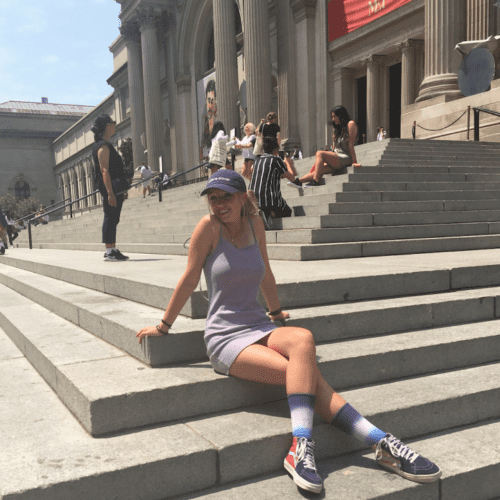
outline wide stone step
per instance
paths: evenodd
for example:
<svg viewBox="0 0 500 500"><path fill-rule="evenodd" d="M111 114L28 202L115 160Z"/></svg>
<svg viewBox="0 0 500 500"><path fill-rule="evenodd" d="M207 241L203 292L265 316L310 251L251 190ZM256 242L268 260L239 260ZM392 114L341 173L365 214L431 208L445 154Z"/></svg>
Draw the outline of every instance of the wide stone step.
<svg viewBox="0 0 500 500"><path fill-rule="evenodd" d="M379 183L390 182L400 183L401 182L410 183L419 182L417 183L432 182L451 182L449 183L467 182L468 175L464 174L438 173L425 174L417 173L366 173L359 170L349 175L349 181L360 183L375 182Z"/></svg>
<svg viewBox="0 0 500 500"><path fill-rule="evenodd" d="M404 442L424 456L429 457L442 468L443 474L439 481L425 485L413 483L386 473L381 474L381 470L375 462L373 452L358 451L333 459L316 461L318 472L324 481L324 492L325 498L333 497L343 499L383 500L416 498L423 494L429 500L469 500L475 498L493 499L500 495L500 487L498 482L492 479L500 474L500 455L497 448L490 445L490 436L500 436L500 421L493 420L477 426L463 427L439 434ZM275 500L278 495L286 498L300 500L304 498L303 490L291 486L292 481L286 471L274 474L267 474L257 479L242 481L183 496L177 500L228 500L254 498L261 500ZM456 460L471 446L478 450L476 460Z"/></svg>
<svg viewBox="0 0 500 500"><path fill-rule="evenodd" d="M500 190L500 182L410 182L360 182L352 181L343 185L344 192L351 191L468 191L475 191ZM325 188L325 186L317 186L309 189L318 191Z"/></svg>
<svg viewBox="0 0 500 500"><path fill-rule="evenodd" d="M356 192L353 191L338 193L334 196L337 202L382 202L405 201L441 201L454 200L458 201L471 200L498 200L500 197L500 191L489 190L487 189L483 191L469 191L465 190L445 191L409 191L373 192L364 191Z"/></svg>
<svg viewBox="0 0 500 500"><path fill-rule="evenodd" d="M345 227L314 229L310 228L273 231L266 232L267 243L300 243L305 244L353 242L384 240L434 238L498 234L497 222L472 222L470 223L438 224L427 224L408 226L383 226Z"/></svg>
<svg viewBox="0 0 500 500"><path fill-rule="evenodd" d="M146 325L156 324L163 313L163 310L30 272L0 264L0 283L67 320L151 366L157 366L175 363L207 360L206 350L203 340L205 320L181 316L176 320L175 327L166 341L162 338L151 338L141 347L137 342L134 334ZM322 343L366 336L368 330L371 336L439 326L496 319L496 303L500 288L490 288L381 300L377 300L293 309L287 325L307 328L312 331L317 342Z"/></svg>
<svg viewBox="0 0 500 500"><path fill-rule="evenodd" d="M329 214L335 214L348 213L352 214L369 213L381 213L385 214L394 213L400 214L412 212L447 212L485 210L491 210L495 211L500 209L500 199L493 199L491 200L445 200L423 201L375 202L346 202L330 203L328 206Z"/></svg>
<svg viewBox="0 0 500 500"><path fill-rule="evenodd" d="M451 211L391 213L362 213L332 214L316 216L309 216L286 218L281 219L279 226L280 229L288 230L308 228L355 228L375 226L412 226L407 228L411 230L414 225L443 224L485 222L495 222L500 220L500 211L496 210L478 210L474 211ZM275 221L273 221L273 228L276 227Z"/></svg>
<svg viewBox="0 0 500 500"><path fill-rule="evenodd" d="M5 472L0 480L2 494L13 500L66 500L70 498L94 499L157 500L183 494L194 498L249 498L247 486L251 484L252 497L266 499L270 493L280 492L288 498L303 498L289 478L283 473L282 462L290 444L289 412L283 402L248 408L246 412L214 416L94 440L76 423L71 414L0 329L1 358L0 371L4 383L0 389L2 399L12 403L2 407L2 428L4 435L0 464ZM460 402L475 408L472 391L457 391L447 378L433 376L431 381L447 396L433 397L436 391L429 388L429 398L424 392L429 384L425 383L412 394L408 385L390 384L391 392L382 394L378 388L350 391L342 394L354 406L377 425L397 435L419 452L435 461L443 470L443 479L431 485L422 486L385 473L374 462L366 469L367 456L373 461L373 452L359 451L360 446L335 429L316 422L315 433L319 471L324 478L326 493L331 487L331 479L338 478L340 482L336 487L348 488L349 493L362 490L362 483L380 498L426 489L426 498L439 498L439 490L451 494L446 499L461 499L460 492L482 491L484 498L492 498L498 491L498 482L483 480L483 472L498 467L498 449L489 445L499 431L498 422L492 420L441 433L421 431L436 424L422 425L432 408L441 410L438 428L451 416L450 429L456 423L458 414L465 421L483 417L489 405L481 405L475 415L453 408ZM476 460L456 462L463 449L470 449L471 442L481 450ZM277 471L279 476L255 479L245 484L230 483ZM469 373L485 389L482 378L488 374L475 370ZM225 435L215 425L225 420ZM476 476L482 477L482 485L476 490ZM460 488L463 475L467 480L467 489ZM427 435L426 439L413 440L417 435ZM483 398L492 395L487 388ZM324 456L336 458L323 461ZM416 428L412 425L421 417ZM222 490L210 489L218 485Z"/></svg>
<svg viewBox="0 0 500 500"><path fill-rule="evenodd" d="M0 325L7 333L87 430L94 436L199 415L201 406L203 414L235 409L245 404L255 404L284 398L280 387L257 391L258 384L249 383L216 374L207 363L157 369L148 368L105 342L0 284L4 302L0 307ZM446 370L451 370L500 360L499 319L490 322L391 335L387 337L367 338L332 344L321 344L316 348L322 374L340 390L353 387ZM33 331L32 325L37 321L43 326ZM160 339L168 342L169 337Z"/></svg>
<svg viewBox="0 0 500 500"><path fill-rule="evenodd" d="M500 269L497 252L493 249L471 252L440 253L435 255L408 255L381 257L373 257L348 261L333 261L319 269L315 262L297 262L292 265L287 261L272 260L271 264L281 302L284 307L305 307L359 300L369 300L426 293L446 292L468 288L500 285ZM135 254L126 262L106 262L102 260L102 252L47 250L42 252L25 249L16 249L0 257L0 263L161 309L165 308L187 264L186 256L154 256L146 254ZM182 312L189 317L204 317L207 309L206 301L201 290L195 290ZM480 265L472 265L479 258Z"/></svg>
<svg viewBox="0 0 500 500"><path fill-rule="evenodd" d="M67 500L71 499L130 500L144 499L157 500L217 485L217 450L204 438L182 423L142 430L136 433L127 433L95 440L82 428L68 409L0 328L0 376L2 380L0 387L0 413L2 450L0 464L3 472L0 477L0 497L12 500Z"/></svg>
<svg viewBox="0 0 500 500"><path fill-rule="evenodd" d="M264 391L256 391L258 385L217 375L207 363L176 368L150 369L131 359L125 357L101 341L59 319L11 291L3 291L9 305L2 307L2 327L91 434L99 435L155 423L196 416L200 413L210 413L231 410L240 417L241 413L237 408L246 403L256 404L285 397L281 388L268 388ZM355 340L339 344L318 346L318 356L322 372L327 380L334 380L338 389L399 378L471 365L478 362L497 361L499 354L498 329L496 320L489 328L482 324L474 328L469 325L433 331L392 335L387 343L380 338ZM223 422L227 415L209 418L210 429L225 429ZM30 316L42 319L46 331L27 331L33 320ZM491 376L500 369L500 364L494 364L483 370ZM454 373L453 379L462 377L462 373L477 368L469 368ZM494 376L489 380L497 380L491 390L499 391L498 377ZM190 426L203 435L204 431L191 421ZM276 426L266 426L266 432L276 433ZM65 337L56 346L50 339ZM204 418L199 425L206 426L208 420ZM485 390L479 382L474 388ZM356 370L356 358L360 369ZM446 379L450 374L442 374ZM218 440L209 438L212 443Z"/></svg>
<svg viewBox="0 0 500 500"><path fill-rule="evenodd" d="M457 252L467 250L492 249L500 248L500 235L486 235L480 236L445 237L399 240L386 240L359 242L329 243L323 244L268 244L268 254L270 258L277 260L307 261L354 258L361 257L418 254L438 252Z"/></svg>

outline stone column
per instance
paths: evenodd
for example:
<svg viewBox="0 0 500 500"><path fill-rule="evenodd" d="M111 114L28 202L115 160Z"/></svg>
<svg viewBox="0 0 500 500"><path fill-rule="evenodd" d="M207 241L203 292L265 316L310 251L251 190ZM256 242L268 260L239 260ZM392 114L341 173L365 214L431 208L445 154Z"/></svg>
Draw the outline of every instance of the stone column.
<svg viewBox="0 0 500 500"><path fill-rule="evenodd" d="M447 95L457 99L461 94L458 88L457 74L463 57L454 50L455 45L464 40L466 35L465 24L465 14L466 0L425 0L425 52L426 56L425 67L425 78L421 85L417 102L443 95Z"/></svg>
<svg viewBox="0 0 500 500"><path fill-rule="evenodd" d="M402 97L401 95L402 103L402 107L409 105L414 103L417 96L417 82L418 76L417 51L420 45L419 41L410 39L398 45L402 53Z"/></svg>
<svg viewBox="0 0 500 500"><path fill-rule="evenodd" d="M177 157L178 173L194 166L198 163L198 148L193 145L192 120L193 113L192 106L194 100L192 94L192 78L188 67L182 67L177 70L178 75L176 80L179 114L182 119L179 128L179 136L178 144L180 144L180 148L177 152ZM187 179L191 179L197 176L198 172L194 171L187 175Z"/></svg>
<svg viewBox="0 0 500 500"><path fill-rule="evenodd" d="M387 137L389 137L390 132L389 127L390 115L389 117L390 97L390 88L389 67L385 64L380 65L379 94L379 111L380 115L379 120L379 124L375 126L377 127L382 125L388 134Z"/></svg>
<svg viewBox="0 0 500 500"><path fill-rule="evenodd" d="M264 119L271 108L271 68L268 0L246 0L243 5L245 74L246 78L247 100L247 120L258 126L262 117Z"/></svg>
<svg viewBox="0 0 500 500"><path fill-rule="evenodd" d="M216 83L217 103L217 112L219 119L224 125L227 133L234 128L239 136L239 108L237 107L239 87L238 86L238 72L236 46L235 17L235 5L234 0L213 0L213 13L215 56Z"/></svg>
<svg viewBox="0 0 500 500"><path fill-rule="evenodd" d="M493 22L494 18L493 14L493 10L492 0L467 0L467 40L479 40L484 39L493 34L493 28L494 30Z"/></svg>
<svg viewBox="0 0 500 500"><path fill-rule="evenodd" d="M158 52L157 37L157 30L156 26L157 18L152 12L143 12L139 18L141 36L145 110L147 153L148 161L150 168L154 171L159 171L159 157L164 155L164 151L162 135L163 127L163 118L162 103L160 85Z"/></svg>
<svg viewBox="0 0 500 500"><path fill-rule="evenodd" d="M334 105L343 105L347 110L350 116L354 117L355 106L354 97L355 86L356 82L354 76L353 70L346 68L339 68L334 70L332 74L333 79Z"/></svg>
<svg viewBox="0 0 500 500"><path fill-rule="evenodd" d="M298 104L300 133L302 145L302 149L304 156L309 156L315 154L317 148L316 139L316 72L315 49L315 20L316 0L292 0L291 4L293 11L296 25L297 43L297 48L296 57L298 62L297 69L297 84L299 91L300 98ZM325 145L321 143L321 148Z"/></svg>
<svg viewBox="0 0 500 500"><path fill-rule="evenodd" d="M294 24L292 12L288 2L276 2L277 41L278 49L278 120L281 130L281 136L282 148L290 152L295 144L301 149L298 123L297 92L296 82L297 78L296 51L294 33Z"/></svg>
<svg viewBox="0 0 500 500"><path fill-rule="evenodd" d="M166 36L166 66L169 104L170 135L171 151L171 170L168 175L176 174L178 170L178 158L181 150L179 128L179 120L177 92L177 88L175 80L175 68L174 64L175 58L175 39L173 31L169 31Z"/></svg>
<svg viewBox="0 0 500 500"><path fill-rule="evenodd" d="M121 30L123 36L124 36L127 49L128 65L128 80L130 104L130 110L132 134L133 156L133 163L135 168L143 164L145 159L144 152L144 148L141 143L141 138L145 132L144 86L143 81L142 54L140 40L140 34L135 23L126 23Z"/></svg>
<svg viewBox="0 0 500 500"><path fill-rule="evenodd" d="M381 65L385 62L386 56L373 55L365 60L367 67L367 142L375 141L377 136L377 127L380 126L380 113L381 103L380 86Z"/></svg>
<svg viewBox="0 0 500 500"><path fill-rule="evenodd" d="M61 173L62 185L63 199L66 200L71 197L70 182L68 173L67 169ZM65 209L65 213L69 213L69 207L68 205Z"/></svg>
<svg viewBox="0 0 500 500"><path fill-rule="evenodd" d="M331 129L328 124L330 120L329 93L329 75L331 71L331 59L326 49L328 45L328 2L317 2L315 24L315 45L318 50L316 50L316 108L318 111L316 114L316 142L318 149L327 145L330 139Z"/></svg>

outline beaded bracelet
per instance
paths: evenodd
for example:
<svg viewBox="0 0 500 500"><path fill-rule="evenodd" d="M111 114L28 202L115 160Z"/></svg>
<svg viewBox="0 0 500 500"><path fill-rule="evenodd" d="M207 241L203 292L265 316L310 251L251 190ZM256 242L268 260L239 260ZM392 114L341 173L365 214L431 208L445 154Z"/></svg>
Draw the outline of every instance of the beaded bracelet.
<svg viewBox="0 0 500 500"><path fill-rule="evenodd" d="M169 332L164 332L161 330L159 325L157 325L156 328L158 332L162 335L167 335L168 333Z"/></svg>
<svg viewBox="0 0 500 500"><path fill-rule="evenodd" d="M277 309L276 311L270 312L269 313L270 316L275 316L281 313L282 312L282 308Z"/></svg>
<svg viewBox="0 0 500 500"><path fill-rule="evenodd" d="M162 319L161 318L161 323L162 323L170 329L172 328L172 325L168 323Z"/></svg>

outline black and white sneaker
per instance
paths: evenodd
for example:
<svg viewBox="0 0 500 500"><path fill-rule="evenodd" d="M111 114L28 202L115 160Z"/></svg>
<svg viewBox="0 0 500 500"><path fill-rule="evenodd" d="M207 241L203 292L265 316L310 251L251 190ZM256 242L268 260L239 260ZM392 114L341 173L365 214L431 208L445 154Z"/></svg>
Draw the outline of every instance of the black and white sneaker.
<svg viewBox="0 0 500 500"><path fill-rule="evenodd" d="M296 178L293 182L288 182L287 184L298 189L300 189L302 188L302 184L299 179L300 178Z"/></svg>
<svg viewBox="0 0 500 500"><path fill-rule="evenodd" d="M312 187L317 187L321 185L320 183L314 180L311 181L307 184L304 186L309 188Z"/></svg>
<svg viewBox="0 0 500 500"><path fill-rule="evenodd" d="M114 249L109 253L105 253L104 255L104 259L108 261L125 261L129 259L129 257L122 254L118 249Z"/></svg>

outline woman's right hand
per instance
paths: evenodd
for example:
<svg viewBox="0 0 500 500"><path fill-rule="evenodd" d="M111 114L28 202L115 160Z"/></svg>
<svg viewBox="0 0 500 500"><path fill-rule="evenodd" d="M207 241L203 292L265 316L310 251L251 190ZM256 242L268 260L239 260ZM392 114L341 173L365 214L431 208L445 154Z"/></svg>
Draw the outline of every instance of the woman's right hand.
<svg viewBox="0 0 500 500"><path fill-rule="evenodd" d="M116 207L117 201L116 203L116 198L114 194L115 193L110 193L112 194L108 194L108 202L110 206Z"/></svg>
<svg viewBox="0 0 500 500"><path fill-rule="evenodd" d="M136 336L139 340L139 344L143 343L142 342L142 339L148 336L163 336L167 334L168 332L163 333L159 332L156 326L149 326L140 330L136 335Z"/></svg>

